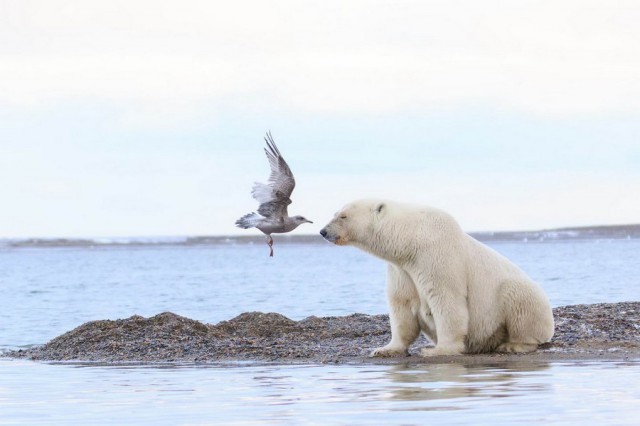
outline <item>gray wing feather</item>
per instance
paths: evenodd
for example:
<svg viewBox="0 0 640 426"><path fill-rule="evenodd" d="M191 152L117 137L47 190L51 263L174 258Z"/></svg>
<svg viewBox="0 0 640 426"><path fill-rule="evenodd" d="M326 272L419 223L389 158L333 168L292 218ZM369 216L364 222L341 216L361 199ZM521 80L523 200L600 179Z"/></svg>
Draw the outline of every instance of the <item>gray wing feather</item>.
<svg viewBox="0 0 640 426"><path fill-rule="evenodd" d="M265 138L268 148L264 149L270 164L271 172L269 179L270 186L276 191L280 191L288 198L290 197L295 186L295 179L288 165L282 156L273 139L270 132L268 132Z"/></svg>
<svg viewBox="0 0 640 426"><path fill-rule="evenodd" d="M258 209L258 213L265 217L271 218L275 218L279 219L283 221L285 217L288 217L287 205L291 203L291 200L287 198L284 198L282 193L278 192L276 196L280 196L277 199L261 204Z"/></svg>
<svg viewBox="0 0 640 426"><path fill-rule="evenodd" d="M271 170L268 186L272 189L268 201L263 201L258 208L258 213L265 217L276 218L282 220L288 216L287 207L291 202L290 197L295 187L295 179L288 165L282 156L273 139L269 131L265 137L265 141L267 145L265 152L269 162Z"/></svg>

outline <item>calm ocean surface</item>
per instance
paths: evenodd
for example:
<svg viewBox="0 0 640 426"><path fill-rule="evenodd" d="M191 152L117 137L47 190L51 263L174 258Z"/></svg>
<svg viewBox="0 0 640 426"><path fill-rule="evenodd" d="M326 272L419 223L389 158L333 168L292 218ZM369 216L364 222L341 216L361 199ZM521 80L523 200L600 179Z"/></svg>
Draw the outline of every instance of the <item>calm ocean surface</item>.
<svg viewBox="0 0 640 426"><path fill-rule="evenodd" d="M447 424L574 424L578 422L637 425L640 411L640 362L577 362L513 363L481 366L445 365L406 366L306 365L116 366L41 363L0 358L0 425L27 424L162 424L415 424L436 421ZM386 313L384 263L356 250L327 244L279 244L276 239L274 258L269 258L266 244L246 245L68 248L12 248L0 245L0 351L41 344L89 320L125 318L135 314L151 316L166 310L212 324L247 311L277 312L297 320L308 316L344 315L354 313ZM591 240L536 243L491 243L493 248L510 258L543 286L553 305L640 300L640 240Z"/></svg>

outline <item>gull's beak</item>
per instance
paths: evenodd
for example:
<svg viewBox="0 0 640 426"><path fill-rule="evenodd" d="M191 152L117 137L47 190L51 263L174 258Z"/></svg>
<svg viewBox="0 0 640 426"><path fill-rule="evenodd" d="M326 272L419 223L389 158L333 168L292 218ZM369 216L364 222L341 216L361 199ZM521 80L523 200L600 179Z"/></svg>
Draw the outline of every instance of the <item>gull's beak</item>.
<svg viewBox="0 0 640 426"><path fill-rule="evenodd" d="M306 220L306 223L310 223L313 224L313 222L309 220Z"/></svg>

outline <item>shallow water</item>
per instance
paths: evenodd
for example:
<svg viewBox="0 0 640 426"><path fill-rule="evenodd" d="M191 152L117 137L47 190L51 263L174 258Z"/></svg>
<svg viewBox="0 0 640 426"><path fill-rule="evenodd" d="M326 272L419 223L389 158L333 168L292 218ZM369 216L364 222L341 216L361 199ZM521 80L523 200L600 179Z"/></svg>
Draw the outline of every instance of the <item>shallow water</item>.
<svg viewBox="0 0 640 426"><path fill-rule="evenodd" d="M243 364L207 366L112 366L37 363L21 360L0 359L0 425L27 424L348 424L415 424L433 422L452 424L574 423L636 424L640 406L640 362L517 363L467 366L455 364L412 366L365 365L269 365ZM27 248L0 248L0 350L40 344L87 321L128 317L134 314L150 316L167 310L212 324L246 311L275 311L297 320L312 315L344 315L356 312L376 314L386 312L384 263L358 251L324 244L276 245L276 258L268 258L266 245L175 247ZM514 261L543 286L553 305L640 300L639 240L536 243L495 243L491 246Z"/></svg>
<svg viewBox="0 0 640 426"><path fill-rule="evenodd" d="M0 365L0 424L52 425L133 424L178 425L231 424L420 424L436 422L440 424L600 424L637 425L640 409L640 364L612 362L582 363L518 363L477 366L446 364L418 366L329 366L325 365L267 366L159 367L139 366L119 367L64 365L50 365L21 361L2 361Z"/></svg>

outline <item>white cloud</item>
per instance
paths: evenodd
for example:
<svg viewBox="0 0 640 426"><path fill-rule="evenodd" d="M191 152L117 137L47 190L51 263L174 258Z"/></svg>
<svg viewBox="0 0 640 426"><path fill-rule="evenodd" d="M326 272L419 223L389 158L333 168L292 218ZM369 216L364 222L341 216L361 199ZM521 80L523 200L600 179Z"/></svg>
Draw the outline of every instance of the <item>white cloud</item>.
<svg viewBox="0 0 640 426"><path fill-rule="evenodd" d="M53 102L67 98L90 97L115 99L125 104L174 104L176 110L197 102L224 102L241 96L250 109L276 105L296 111L354 113L436 108L459 103L488 104L546 114L584 114L631 112L640 107L640 52L637 48L640 38L640 4L629 1L477 2L473 1L377 2L364 1L315 3L298 1L182 2L136 0L111 2L51 1L5 3L0 25L0 102L11 103Z"/></svg>

